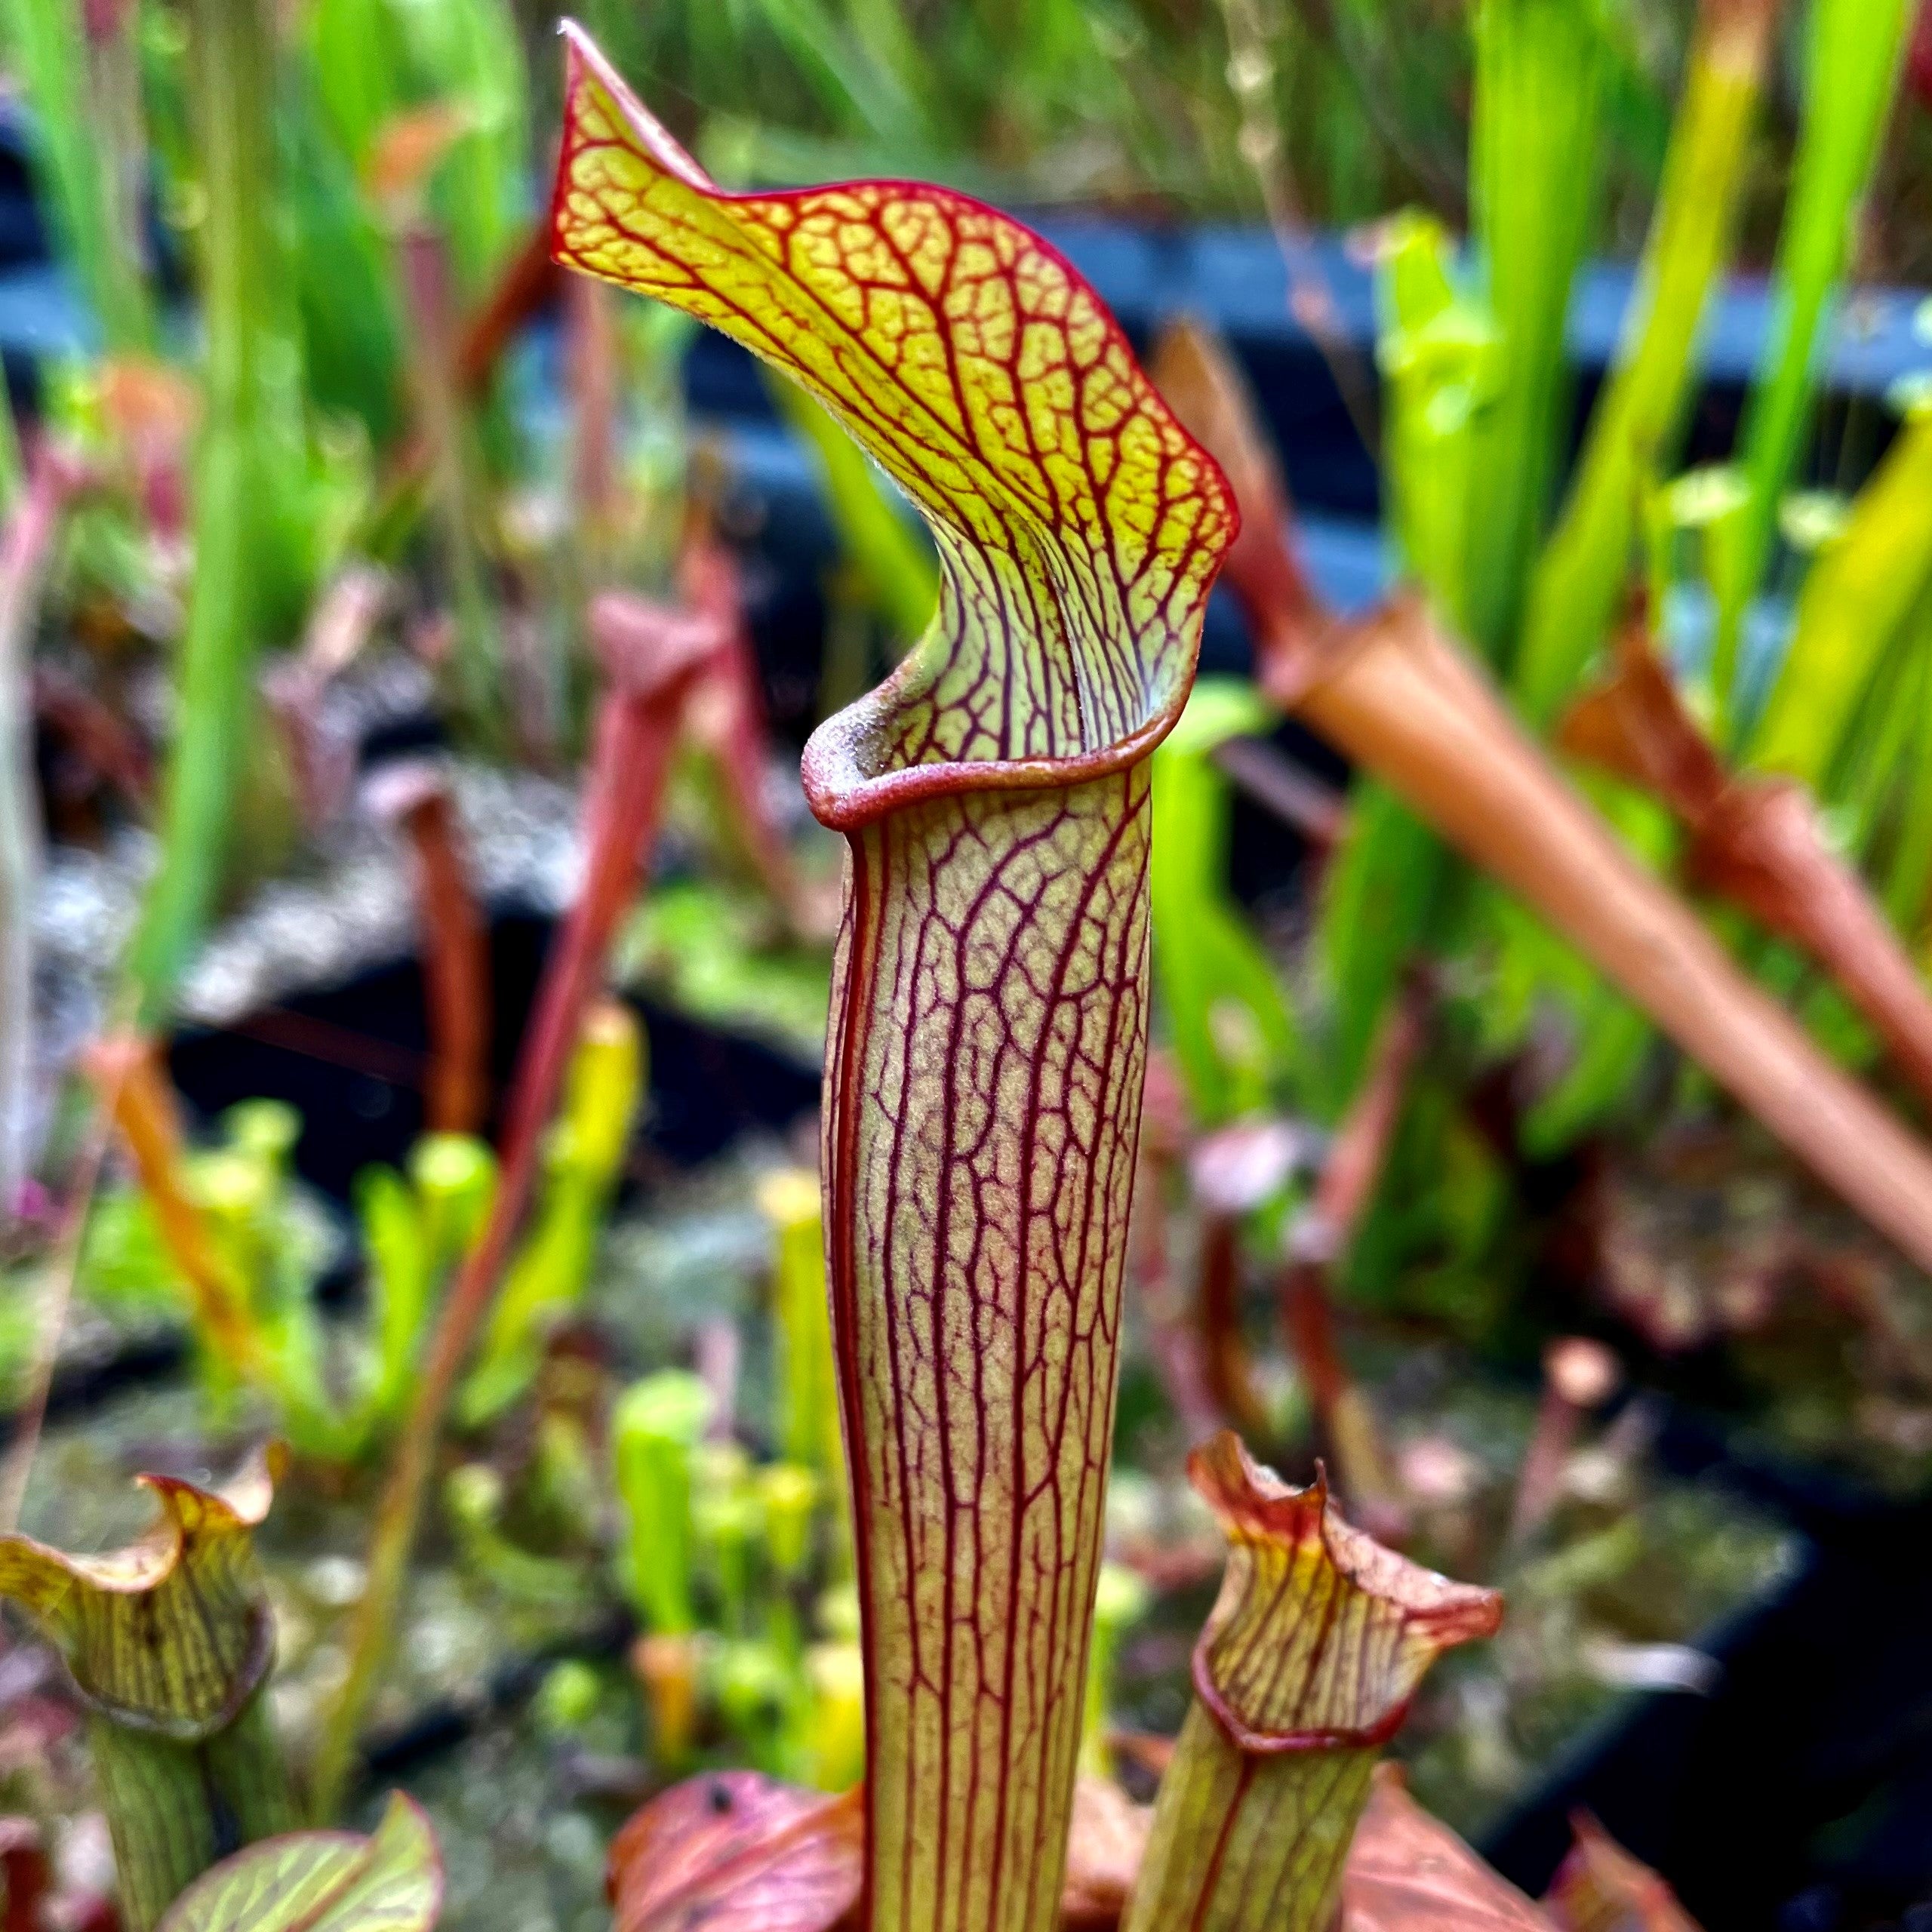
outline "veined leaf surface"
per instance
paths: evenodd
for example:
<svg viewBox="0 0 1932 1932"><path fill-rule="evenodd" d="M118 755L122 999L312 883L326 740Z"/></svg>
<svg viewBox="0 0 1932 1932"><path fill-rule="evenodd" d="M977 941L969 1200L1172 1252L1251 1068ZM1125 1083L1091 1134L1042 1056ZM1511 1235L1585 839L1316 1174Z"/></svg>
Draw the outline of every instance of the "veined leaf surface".
<svg viewBox="0 0 1932 1932"><path fill-rule="evenodd" d="M1230 1547L1222 1589L1195 1650L1195 1698L1161 1788L1146 1860L1126 1932L1328 1932L1340 1913L1344 1863L1370 1790L1377 1750L1398 1727L1424 1673L1443 1650L1497 1629L1503 1607L1495 1592L1456 1583L1422 1569L1342 1521L1321 1482L1296 1490L1251 1461L1237 1437L1225 1431L1190 1457L1190 1477L1220 1521Z"/></svg>
<svg viewBox="0 0 1932 1932"><path fill-rule="evenodd" d="M428 1819L414 1801L398 1792L373 1837L334 1831L291 1832L259 1841L212 1868L175 1900L156 1932L429 1932L440 1911L443 1887L441 1862Z"/></svg>
<svg viewBox="0 0 1932 1932"><path fill-rule="evenodd" d="M79 1688L101 1713L177 1739L202 1738L229 1724L263 1680L272 1657L273 1627L251 1537L267 1514L283 1458L276 1445L220 1491L206 1491L180 1478L150 1475L138 1478L159 1500L161 1517L149 1533L126 1549L96 1556L72 1556L21 1535L0 1538L0 1595L17 1601L33 1614L63 1655Z"/></svg>
<svg viewBox="0 0 1932 1932"><path fill-rule="evenodd" d="M828 1932L849 1923L857 1903L863 1860L863 1810L857 1791L834 1797L785 1785L753 1771L727 1771L694 1777L660 1795L632 1816L611 1845L609 1878L617 1932Z"/></svg>
<svg viewBox="0 0 1932 1932"><path fill-rule="evenodd" d="M851 841L828 1063L825 1148L828 1253L861 1571L868 1692L868 1924L935 1932L1043 1932L1057 1910L1077 1752L1113 1404L1122 1263L1146 1040L1148 754L1177 717L1192 678L1206 594L1237 521L1221 475L1146 383L1117 325L1063 257L1017 222L953 192L897 181L729 195L712 183L574 33L555 216L558 257L709 320L813 392L906 493L932 527L942 571L934 626L886 684L822 728L807 749L804 780L814 812Z"/></svg>

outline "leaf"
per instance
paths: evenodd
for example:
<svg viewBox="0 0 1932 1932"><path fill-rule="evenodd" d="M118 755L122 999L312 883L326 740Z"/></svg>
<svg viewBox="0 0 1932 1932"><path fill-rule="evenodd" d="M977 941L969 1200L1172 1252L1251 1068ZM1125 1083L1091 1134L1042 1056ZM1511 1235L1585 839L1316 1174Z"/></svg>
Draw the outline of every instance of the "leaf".
<svg viewBox="0 0 1932 1932"><path fill-rule="evenodd" d="M444 1870L429 1822L420 1807L405 1794L395 1792L374 1837L334 1831L294 1832L261 1841L216 1865L181 1894L161 1921L156 1932L428 1932L441 1912Z"/></svg>
<svg viewBox="0 0 1932 1932"><path fill-rule="evenodd" d="M1228 782L1209 755L1225 737L1267 724L1269 713L1250 687L1225 678L1200 681L1179 725L1155 754L1152 901L1157 983L1195 1118L1211 1126L1266 1104L1280 1075L1294 1063L1295 1027L1271 963L1226 886L1229 804Z"/></svg>
<svg viewBox="0 0 1932 1932"><path fill-rule="evenodd" d="M1549 1918L1562 1932L1700 1932L1697 1923L1682 1911L1670 1888L1658 1875L1627 1853L1586 1813L1572 1817L1575 1845L1558 1870L1545 1903Z"/></svg>
<svg viewBox="0 0 1932 1932"><path fill-rule="evenodd" d="M266 1517L285 1457L278 1444L264 1451L225 1489L208 1491L180 1478L146 1474L136 1480L155 1493L162 1512L155 1527L134 1545L100 1556L71 1556L20 1534L0 1538L0 1593L30 1611L61 1652L78 1685L94 1706L109 1716L183 1740L206 1737L229 1724L265 1678L273 1656L273 1626L251 1537Z"/></svg>
<svg viewBox="0 0 1932 1932"><path fill-rule="evenodd" d="M1711 288L1730 254L1737 214L1751 177L1760 86L1776 35L1779 0L1703 0L1638 282L1643 295L1631 302L1621 328L1614 368L1591 415L1587 439L1557 524L1535 561L1514 682L1519 700L1539 725L1564 700L1602 639L1630 569L1632 531L1645 471L1669 462L1698 374L1697 337Z"/></svg>
<svg viewBox="0 0 1932 1932"><path fill-rule="evenodd" d="M912 500L932 528L942 572L939 614L891 678L814 734L803 767L811 808L851 842L827 1063L827 1251L855 1499L869 1697L868 1894L876 1932L1044 1932L1057 1910L1078 1745L1112 1418L1124 1254L1146 1032L1148 755L1178 717L1192 678L1208 590L1237 522L1223 479L1146 383L1116 324L1061 256L1016 222L948 189L878 181L771 195L720 192L574 30L555 219L557 257L708 320L812 391Z"/></svg>
<svg viewBox="0 0 1932 1932"><path fill-rule="evenodd" d="M1596 9L1567 0L1479 0L1472 14L1475 51L1469 168L1472 222L1483 298L1499 339L1493 392L1472 421L1466 520L1467 626L1472 640L1492 662L1503 661L1512 648L1529 567L1540 540L1547 499L1570 433L1566 332L1572 283L1595 230L1598 201L1599 133L1610 72L1604 23Z"/></svg>
<svg viewBox="0 0 1932 1932"><path fill-rule="evenodd" d="M1112 1932L1126 1909L1144 1857L1152 1820L1152 1807L1136 1803L1112 1780L1083 1774L1076 1782L1071 1819L1068 1865L1060 1906L1062 1932Z"/></svg>
<svg viewBox="0 0 1932 1932"><path fill-rule="evenodd" d="M1858 873L1831 846L1809 792L1789 779L1733 777L1703 734L1638 623L1625 629L1615 675L1586 694L1563 724L1564 746L1655 793L1691 834L1686 867L1690 883L1742 907L1769 931L1794 941L1825 968L1878 1032L1902 1070L1927 1097L1932 1098L1932 1003L1912 961Z"/></svg>
<svg viewBox="0 0 1932 1932"><path fill-rule="evenodd" d="M752 1771L726 1771L690 1779L654 1798L628 1820L611 1847L609 1886L614 1906L615 1932L832 1932L851 1918L857 1906L863 1871L863 1809L858 1790L835 1798L789 1786Z"/></svg>
<svg viewBox="0 0 1932 1932"><path fill-rule="evenodd" d="M1531 1900L1486 1865L1454 1832L1423 1810L1409 1795L1396 1767L1380 1767L1350 1850L1343 1881L1342 1932L1550 1932L1550 1921Z"/></svg>
<svg viewBox="0 0 1932 1932"><path fill-rule="evenodd" d="M728 1771L693 1778L660 1795L632 1816L613 1844L609 1866L618 1932L832 1932L851 1921L858 1903L863 1865L863 1806L857 1790L834 1798L784 1785L751 1771ZM1151 1813L1107 1779L1081 1775L1076 1785L1060 1922L1065 1932L1108 1932L1119 1922L1142 1860Z"/></svg>
<svg viewBox="0 0 1932 1932"><path fill-rule="evenodd" d="M1189 1476L1229 1537L1229 1556L1220 1595L1195 1647L1194 1687L1241 1749L1270 1755L1321 1745L1382 1743L1398 1729L1420 1679L1443 1649L1494 1633L1502 1621L1503 1598L1494 1591L1453 1582L1420 1567L1344 1521L1330 1501L1324 1476L1306 1489L1294 1489L1251 1460L1238 1438L1226 1431L1189 1457Z"/></svg>
<svg viewBox="0 0 1932 1932"><path fill-rule="evenodd" d="M1774 335L1748 401L1740 437L1740 460L1750 492L1745 527L1745 561L1719 613L1718 655L1721 666L1734 652L1748 600L1773 549L1778 504L1803 445L1824 362L1819 352L1857 235L1871 177L1878 160L1912 21L1912 0L1820 0L1807 11L1804 112L1774 275Z"/></svg>
<svg viewBox="0 0 1932 1932"><path fill-rule="evenodd" d="M1324 1480L1298 1491L1253 1463L1237 1437L1225 1431L1189 1457L1190 1478L1220 1521L1229 1545L1222 1589L1195 1650L1193 1701L1160 1792L1146 1861L1126 1932L1328 1932L1337 1912L1348 1845L1364 1804L1378 1749L1399 1724L1423 1673L1444 1648L1496 1630L1503 1612L1500 1595L1425 1571L1343 1521L1330 1503Z"/></svg>

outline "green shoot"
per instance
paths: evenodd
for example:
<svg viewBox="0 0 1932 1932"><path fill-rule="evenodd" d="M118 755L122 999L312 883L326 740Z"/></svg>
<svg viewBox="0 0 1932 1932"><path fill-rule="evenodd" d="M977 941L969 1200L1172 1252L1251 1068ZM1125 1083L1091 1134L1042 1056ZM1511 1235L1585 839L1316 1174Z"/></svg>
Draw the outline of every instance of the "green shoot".
<svg viewBox="0 0 1932 1932"><path fill-rule="evenodd" d="M1269 728L1273 715L1251 688L1229 680L1198 680L1180 721L1154 755L1153 853L1150 890L1157 989L1165 1007L1174 1048L1196 1120L1211 1127L1266 1106L1297 1060L1297 1031L1272 966L1220 882L1226 878L1229 796L1227 781L1210 758L1214 747L1230 737Z"/></svg>
<svg viewBox="0 0 1932 1932"><path fill-rule="evenodd" d="M1755 592L1773 548L1780 498L1790 481L1810 419L1835 294L1851 257L1867 186L1875 165L1915 9L1906 0L1814 0L1807 25L1805 109L1774 277L1777 306L1769 367L1761 373L1748 404L1740 449L1750 498L1743 537L1746 565L1721 611L1714 682L1719 704L1727 706L1746 599Z"/></svg>

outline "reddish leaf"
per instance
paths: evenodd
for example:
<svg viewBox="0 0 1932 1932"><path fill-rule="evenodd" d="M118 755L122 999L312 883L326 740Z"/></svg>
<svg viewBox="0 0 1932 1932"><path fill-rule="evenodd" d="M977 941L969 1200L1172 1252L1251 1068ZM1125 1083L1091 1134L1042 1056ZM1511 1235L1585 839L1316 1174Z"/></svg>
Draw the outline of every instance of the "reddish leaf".
<svg viewBox="0 0 1932 1932"><path fill-rule="evenodd" d="M1551 1932L1550 1921L1530 1900L1487 1866L1456 1834L1414 1803L1395 1767L1380 1767L1349 1853L1343 1887L1343 1914L1340 1932Z"/></svg>
<svg viewBox="0 0 1932 1932"><path fill-rule="evenodd" d="M1550 1918L1562 1932L1700 1932L1697 1923L1684 1912L1668 1884L1655 1872L1627 1853L1587 1814L1578 1814L1571 1820L1576 1844L1555 1875L1545 1904Z"/></svg>
<svg viewBox="0 0 1932 1932"><path fill-rule="evenodd" d="M628 1821L612 1844L608 1870L616 1932L832 1932L853 1921L863 1875L863 1810L858 1790L834 1798L784 1785L751 1771L726 1771L690 1779L651 1801Z"/></svg>
<svg viewBox="0 0 1932 1932"><path fill-rule="evenodd" d="M1795 780L1732 777L1703 737L1638 623L1625 626L1614 677L1584 697L1565 721L1559 737L1565 748L1647 789L1666 804L1692 836L1686 872L1693 885L1740 906L1767 928L1803 948L1832 975L1871 1023L1921 1094L1932 1100L1932 1001L1900 940L1857 873L1831 848L1809 793Z"/></svg>
<svg viewBox="0 0 1932 1932"><path fill-rule="evenodd" d="M1075 1783L1067 1865L1061 1900L1060 1922L1063 1932L1112 1932L1128 1907L1146 1851L1152 1820L1152 1807L1137 1804L1109 1779L1083 1774Z"/></svg>
<svg viewBox="0 0 1932 1932"><path fill-rule="evenodd" d="M488 1107L490 1035L490 963L487 926L474 892L450 783L441 769L427 761L398 761L384 767L366 789L371 811L399 825L412 847L426 1015L432 1046L424 1094L425 1127L432 1132L474 1134L481 1127Z"/></svg>
<svg viewBox="0 0 1932 1932"><path fill-rule="evenodd" d="M1714 806L1728 780L1723 764L1684 707L1671 675L1651 649L1640 625L1626 625L1619 639L1616 671L1610 678L1583 694L1564 719L1557 734L1559 746L1572 756L1592 762L1650 792L1687 820L1697 821Z"/></svg>

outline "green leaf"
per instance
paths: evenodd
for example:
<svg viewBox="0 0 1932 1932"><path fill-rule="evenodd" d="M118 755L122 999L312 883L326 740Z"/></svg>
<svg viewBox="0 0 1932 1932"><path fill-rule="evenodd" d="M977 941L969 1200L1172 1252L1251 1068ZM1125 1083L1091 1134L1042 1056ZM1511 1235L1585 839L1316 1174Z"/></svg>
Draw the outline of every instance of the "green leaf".
<svg viewBox="0 0 1932 1932"><path fill-rule="evenodd" d="M1776 23L1774 0L1706 0L1638 276L1620 341L1615 369L1592 416L1587 441L1558 524L1537 562L1515 678L1517 691L1534 721L1544 722L1567 695L1603 636L1630 573L1639 482L1669 461L1697 371L1697 344L1709 290L1730 251L1736 212L1746 185L1762 75Z"/></svg>
<svg viewBox="0 0 1932 1932"><path fill-rule="evenodd" d="M373 1838L340 1832L294 1832L262 1841L215 1866L180 1896L162 1919L158 1932L428 1932L439 1915L443 1891L442 1865L429 1820L413 1800L397 1792Z"/></svg>
<svg viewBox="0 0 1932 1932"><path fill-rule="evenodd" d="M1253 1462L1234 1435L1225 1432L1189 1457L1189 1478L1220 1521L1229 1545L1223 1585L1194 1652L1195 1697L1159 1793L1148 1850L1124 1932L1327 1932L1337 1922L1344 1866L1380 1747L1398 1727L1423 1675L1442 1651L1497 1629L1503 1603L1496 1592L1454 1583L1413 1564L1344 1522L1330 1501L1324 1481L1297 1491Z"/></svg>
<svg viewBox="0 0 1932 1932"><path fill-rule="evenodd" d="M1272 715L1252 688L1228 678L1198 681L1180 721L1155 755L1154 850L1151 890L1156 981L1193 1111L1198 1121L1211 1125L1265 1105L1296 1057L1297 1030L1271 963L1226 888L1229 786L1208 755L1228 737L1267 727Z"/></svg>
<svg viewBox="0 0 1932 1932"><path fill-rule="evenodd" d="M1494 392L1474 426L1468 543L1468 635L1495 662L1512 651L1528 567L1541 536L1569 423L1566 333L1571 285L1591 235L1598 197L1598 130L1607 70L1606 44L1595 0L1482 0L1475 14L1476 65L1472 132L1471 189L1482 291L1500 338Z"/></svg>
<svg viewBox="0 0 1932 1932"><path fill-rule="evenodd" d="M1046 1932L1057 1918L1112 1427L1127 1226L1146 1058L1150 754L1179 716L1192 678L1208 589L1235 532L1226 481L1149 384L1116 322L1063 257L1016 221L947 189L897 180L740 195L718 190L581 38L574 37L555 232L558 258L706 319L809 388L915 504L933 532L942 567L937 615L891 679L819 729L803 763L811 809L850 842L826 1078L826 1236L867 1647L867 1859L874 1932Z"/></svg>
<svg viewBox="0 0 1932 1932"><path fill-rule="evenodd" d="M100 1556L72 1556L18 1534L0 1538L0 1592L29 1610L63 1656L77 1684L96 1711L137 1727L182 1740L203 1739L229 1724L263 1681L273 1656L273 1626L251 1537L269 1510L282 1460L278 1447L265 1454L223 1491L206 1491L179 1478L148 1475L137 1479L157 1495L162 1513L152 1531L131 1546Z"/></svg>
<svg viewBox="0 0 1932 1932"><path fill-rule="evenodd" d="M1745 609L1772 549L1779 500L1790 479L1810 416L1835 297L1859 226L1859 217L1875 165L1915 8L1906 0L1814 0L1807 26L1805 104L1792 181L1775 266L1773 348L1748 401L1740 448L1751 498L1741 538L1745 562L1719 615L1719 673L1732 662ZM1730 695L1721 681L1720 701Z"/></svg>
<svg viewBox="0 0 1932 1932"><path fill-rule="evenodd" d="M1881 465L1860 493L1844 529L1820 549L1804 581L1789 648L1750 746L1752 763L1801 778L1816 792L1826 792L1835 761L1845 753L1859 706L1932 578L1932 404L1914 409Z"/></svg>

